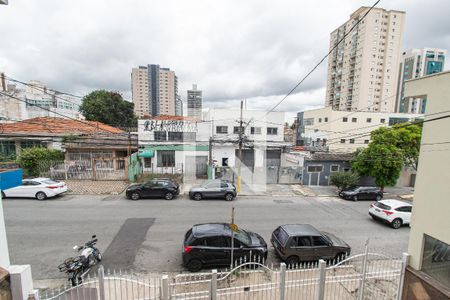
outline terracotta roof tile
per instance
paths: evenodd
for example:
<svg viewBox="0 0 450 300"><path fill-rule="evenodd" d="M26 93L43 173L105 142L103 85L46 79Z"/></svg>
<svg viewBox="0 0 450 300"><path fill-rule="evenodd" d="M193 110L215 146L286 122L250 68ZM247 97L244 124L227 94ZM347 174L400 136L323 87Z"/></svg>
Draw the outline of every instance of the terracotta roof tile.
<svg viewBox="0 0 450 300"><path fill-rule="evenodd" d="M38 117L13 123L0 124L0 133L4 134L9 133L36 133L71 134L80 134L97 133L101 132L106 133L124 133L121 129L107 125L103 123L94 121L78 121L69 119L50 117Z"/></svg>

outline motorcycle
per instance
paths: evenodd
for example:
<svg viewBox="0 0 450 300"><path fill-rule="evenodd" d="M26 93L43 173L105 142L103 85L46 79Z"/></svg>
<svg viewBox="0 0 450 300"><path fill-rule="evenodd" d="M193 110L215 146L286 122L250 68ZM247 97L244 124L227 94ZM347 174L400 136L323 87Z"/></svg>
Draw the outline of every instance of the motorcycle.
<svg viewBox="0 0 450 300"><path fill-rule="evenodd" d="M98 240L94 234L91 240L86 243L82 246L75 246L72 248L80 253L80 255L76 257L71 257L67 259L61 264L57 268L61 271L59 272L64 272L68 275L68 279L72 286L76 286L82 283L84 276L88 273L91 268L102 260L101 253L95 245Z"/></svg>

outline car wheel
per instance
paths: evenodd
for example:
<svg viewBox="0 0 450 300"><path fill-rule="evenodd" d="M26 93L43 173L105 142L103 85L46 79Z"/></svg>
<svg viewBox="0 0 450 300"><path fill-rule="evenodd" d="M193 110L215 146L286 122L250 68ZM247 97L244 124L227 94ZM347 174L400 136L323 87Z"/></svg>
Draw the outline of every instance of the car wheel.
<svg viewBox="0 0 450 300"><path fill-rule="evenodd" d="M203 264L200 260L196 259L191 259L186 266L188 270L192 272L196 272L201 270L203 266Z"/></svg>
<svg viewBox="0 0 450 300"><path fill-rule="evenodd" d="M228 201L232 201L234 197L233 194L229 193L225 194L225 200Z"/></svg>
<svg viewBox="0 0 450 300"><path fill-rule="evenodd" d="M174 198L174 194L170 192L168 192L166 193L164 198L167 200L172 200Z"/></svg>
<svg viewBox="0 0 450 300"><path fill-rule="evenodd" d="M6 197L6 196L2 190L1 195L2 199L5 199Z"/></svg>
<svg viewBox="0 0 450 300"><path fill-rule="evenodd" d="M355 201L355 202L359 200L357 195L356 195L354 196L353 197L353 201Z"/></svg>
<svg viewBox="0 0 450 300"><path fill-rule="evenodd" d="M397 229L399 229L402 225L402 220L399 218L395 218L397 219L394 219L391 223L392 228Z"/></svg>
<svg viewBox="0 0 450 300"><path fill-rule="evenodd" d="M382 199L381 195L377 195L376 197L376 201L380 201Z"/></svg>
<svg viewBox="0 0 450 300"><path fill-rule="evenodd" d="M46 199L47 197L47 195L43 192L38 192L35 197L36 197L37 200L41 201Z"/></svg>
<svg viewBox="0 0 450 300"><path fill-rule="evenodd" d="M291 256L286 259L286 265L289 266L293 266L299 263L299 258L296 256Z"/></svg>
<svg viewBox="0 0 450 300"><path fill-rule="evenodd" d="M140 198L140 194L137 192L133 192L131 195L131 199L134 200L139 200Z"/></svg>
<svg viewBox="0 0 450 300"><path fill-rule="evenodd" d="M202 195L200 193L196 193L193 195L193 199L197 201L200 201L202 199Z"/></svg>

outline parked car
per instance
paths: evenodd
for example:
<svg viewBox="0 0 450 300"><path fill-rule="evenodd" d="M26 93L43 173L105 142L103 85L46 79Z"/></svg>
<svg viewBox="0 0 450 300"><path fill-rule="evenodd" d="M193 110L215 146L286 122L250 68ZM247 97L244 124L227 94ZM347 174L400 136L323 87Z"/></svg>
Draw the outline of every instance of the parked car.
<svg viewBox="0 0 450 300"><path fill-rule="evenodd" d="M380 221L390 224L392 228L396 229L400 228L403 224L410 224L411 217L412 205L403 201L386 199L374 203L370 205L369 211L369 215L374 219Z"/></svg>
<svg viewBox="0 0 450 300"><path fill-rule="evenodd" d="M36 178L32 179L25 179L22 181L22 185L12 188L6 189L2 191L2 198L35 198L38 200L44 200L48 198L56 196L63 193L67 191L67 187L65 182L60 181L56 181L49 178Z"/></svg>
<svg viewBox="0 0 450 300"><path fill-rule="evenodd" d="M374 200L378 201L382 199L383 197L383 193L379 188L375 187L354 187L340 192L338 195L344 199L352 200L356 201L361 200Z"/></svg>
<svg viewBox="0 0 450 300"><path fill-rule="evenodd" d="M229 224L225 223L209 223L194 225L185 235L184 240L182 257L184 266L191 271L199 271L205 266L229 266L231 262L231 241L232 231ZM255 233L238 228L234 235L234 260L237 261L245 258L247 261L254 260L255 257L262 260L267 258L267 244L261 236Z"/></svg>
<svg viewBox="0 0 450 300"><path fill-rule="evenodd" d="M179 185L175 182L169 179L154 179L140 184L133 184L127 188L126 193L127 198L134 200L138 200L142 198L163 198L167 200L171 200L179 194Z"/></svg>
<svg viewBox="0 0 450 300"><path fill-rule="evenodd" d="M298 263L301 261L313 261L321 259L330 260L350 255L351 247L343 240L330 233L320 231L308 224L287 224L280 226L273 231L271 238L271 242L278 256L289 265L293 265Z"/></svg>
<svg viewBox="0 0 450 300"><path fill-rule="evenodd" d="M209 198L217 198L224 199L228 201L232 201L237 195L236 188L233 183L226 180L212 180L208 181L201 185L192 187L189 192L189 196L190 198L198 201L202 199Z"/></svg>

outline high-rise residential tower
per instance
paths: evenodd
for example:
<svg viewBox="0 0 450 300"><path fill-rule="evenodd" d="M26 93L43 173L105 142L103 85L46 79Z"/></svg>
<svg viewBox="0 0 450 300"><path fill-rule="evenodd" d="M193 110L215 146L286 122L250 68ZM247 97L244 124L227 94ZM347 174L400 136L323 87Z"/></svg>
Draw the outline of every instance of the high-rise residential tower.
<svg viewBox="0 0 450 300"><path fill-rule="evenodd" d="M132 96L135 114L140 117L147 115L155 116L162 115L175 115L176 100L178 92L177 87L178 85L177 78L174 71L172 71L168 68L162 68L158 65L153 65L141 66L132 69L131 77L132 87Z"/></svg>
<svg viewBox="0 0 450 300"><path fill-rule="evenodd" d="M202 118L202 92L201 90L197 90L197 85L195 84L194 83L191 90L187 90L187 104L188 116L199 120Z"/></svg>
<svg viewBox="0 0 450 300"><path fill-rule="evenodd" d="M325 106L332 106L333 110L394 112L397 92L398 68L401 56L402 37L405 13L401 11L387 10L380 8L373 8L368 14L344 39L329 55L326 100ZM343 37L364 15L371 8L367 7L361 7L352 14L349 20L331 33L330 38L330 51Z"/></svg>
<svg viewBox="0 0 450 300"><path fill-rule="evenodd" d="M396 109L398 112L415 113L425 113L426 107L426 97L418 98L404 98L404 82L407 80L419 78L428 75L441 72L444 70L445 59L447 51L442 49L428 48L424 48L422 49L409 49L403 52L400 64L400 68L398 80L398 87L397 94Z"/></svg>

